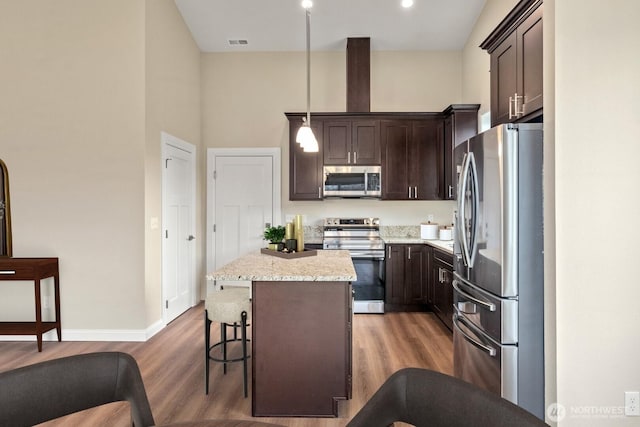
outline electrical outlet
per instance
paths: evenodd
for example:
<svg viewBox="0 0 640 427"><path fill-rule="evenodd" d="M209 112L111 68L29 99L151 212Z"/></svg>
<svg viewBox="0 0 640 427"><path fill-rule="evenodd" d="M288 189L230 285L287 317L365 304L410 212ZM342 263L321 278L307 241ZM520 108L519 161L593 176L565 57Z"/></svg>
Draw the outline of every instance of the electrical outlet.
<svg viewBox="0 0 640 427"><path fill-rule="evenodd" d="M625 391L625 416L640 416L640 392L636 391Z"/></svg>

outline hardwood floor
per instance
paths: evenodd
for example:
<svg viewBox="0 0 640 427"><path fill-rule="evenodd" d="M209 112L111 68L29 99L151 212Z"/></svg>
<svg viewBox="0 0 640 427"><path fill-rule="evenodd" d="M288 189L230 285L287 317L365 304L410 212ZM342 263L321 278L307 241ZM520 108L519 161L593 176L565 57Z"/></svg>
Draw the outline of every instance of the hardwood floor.
<svg viewBox="0 0 640 427"><path fill-rule="evenodd" d="M280 424L290 427L342 427L352 418L390 374L403 367L422 367L452 374L452 335L432 313L388 313L384 315L354 315L353 328L353 398L339 403L339 418L251 418L251 398L244 399L242 392L242 368L240 363L230 364L226 375L222 375L222 364L211 362L210 395L204 395L204 360L203 305L200 304L185 313L145 343L97 342L43 342L43 352L38 354L35 342L0 342L0 372L41 361L75 354L98 351L121 351L131 353L138 361L156 423L160 424L199 419L251 419ZM114 403L65 417L43 424L47 426L129 426L129 409L127 403ZM212 331L212 337L220 336L216 326Z"/></svg>

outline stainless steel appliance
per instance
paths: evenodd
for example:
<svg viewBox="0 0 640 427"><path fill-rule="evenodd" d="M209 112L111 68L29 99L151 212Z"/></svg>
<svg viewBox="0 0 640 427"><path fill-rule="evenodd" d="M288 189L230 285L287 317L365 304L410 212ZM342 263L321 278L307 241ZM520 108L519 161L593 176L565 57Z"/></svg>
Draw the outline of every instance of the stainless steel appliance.
<svg viewBox="0 0 640 427"><path fill-rule="evenodd" d="M324 222L323 237L323 250L338 249L349 250L358 280L352 283L354 294L353 313L384 313L385 269L385 247L384 242L380 236L379 226L380 222L378 218L326 218Z"/></svg>
<svg viewBox="0 0 640 427"><path fill-rule="evenodd" d="M359 198L368 197L377 198L381 197L381 166L324 166L323 170L324 174L323 189L323 193L325 197L350 197Z"/></svg>
<svg viewBox="0 0 640 427"><path fill-rule="evenodd" d="M496 393L544 419L543 255L543 216L542 193L543 145L542 124L508 124L496 127L474 137L456 147L454 157L459 163L458 195L454 239L454 339L454 375Z"/></svg>

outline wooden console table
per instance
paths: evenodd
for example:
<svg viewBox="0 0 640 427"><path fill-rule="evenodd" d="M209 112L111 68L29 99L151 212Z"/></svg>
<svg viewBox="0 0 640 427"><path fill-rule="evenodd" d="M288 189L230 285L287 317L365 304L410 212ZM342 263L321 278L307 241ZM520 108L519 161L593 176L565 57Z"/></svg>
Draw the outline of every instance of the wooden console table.
<svg viewBox="0 0 640 427"><path fill-rule="evenodd" d="M42 334L56 328L58 341L61 341L60 303L58 258L0 258L0 281L33 281L35 294L35 321L29 322L0 322L0 335L36 335L38 351L42 351ZM42 321L40 280L53 276L54 281L55 321Z"/></svg>

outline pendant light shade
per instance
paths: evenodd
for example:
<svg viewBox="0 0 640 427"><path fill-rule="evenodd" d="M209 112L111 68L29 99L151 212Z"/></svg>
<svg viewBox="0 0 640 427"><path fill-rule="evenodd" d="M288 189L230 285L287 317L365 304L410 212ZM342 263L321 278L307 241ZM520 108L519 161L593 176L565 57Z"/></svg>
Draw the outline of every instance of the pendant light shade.
<svg viewBox="0 0 640 427"><path fill-rule="evenodd" d="M318 143L312 130L307 124L303 124L299 129L296 138L296 142L300 144L305 152L318 152L319 148Z"/></svg>
<svg viewBox="0 0 640 427"><path fill-rule="evenodd" d="M306 10L306 49L307 93L307 113L306 120L301 127L300 127L296 136L296 142L301 144L304 152L319 152L319 147L317 141L310 126L311 121L310 114L310 13L311 1L303 1L303 6Z"/></svg>

